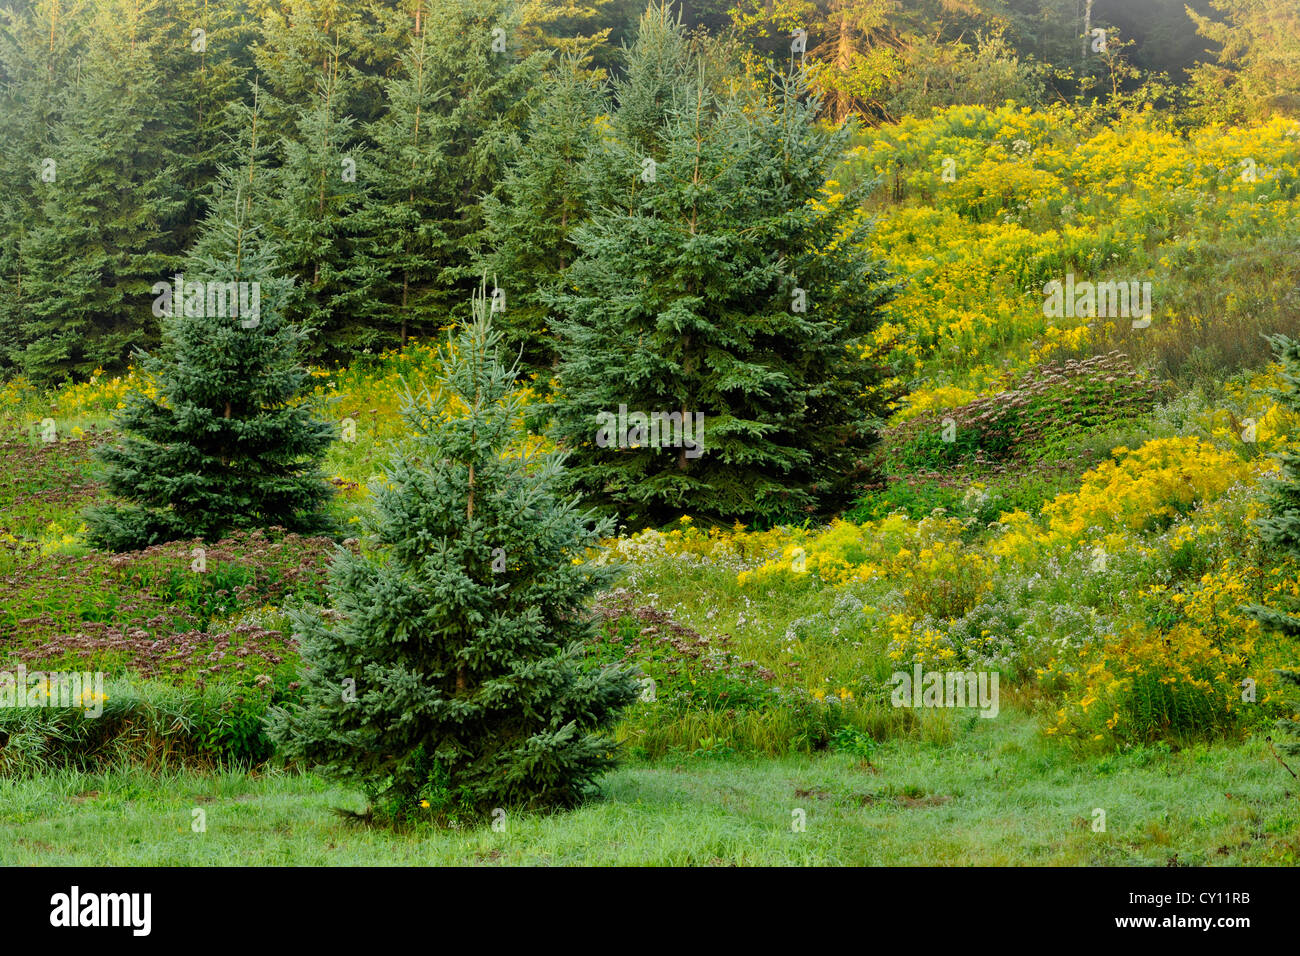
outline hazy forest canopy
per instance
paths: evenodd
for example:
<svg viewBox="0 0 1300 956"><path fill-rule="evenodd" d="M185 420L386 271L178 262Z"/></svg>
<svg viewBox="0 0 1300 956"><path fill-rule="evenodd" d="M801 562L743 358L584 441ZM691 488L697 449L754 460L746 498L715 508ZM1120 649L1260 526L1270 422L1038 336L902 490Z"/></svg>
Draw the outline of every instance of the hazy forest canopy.
<svg viewBox="0 0 1300 956"><path fill-rule="evenodd" d="M0 0L0 862L82 861L105 848L104 827L128 828L113 862L543 862L1296 865L1300 852L1292 760L1300 748L1300 0ZM216 767L248 826L214 826L197 848L166 814L208 790ZM18 671L103 677L105 684L28 705L13 677ZM341 800L393 829L358 832L323 812ZM64 793L109 794L112 817Z"/></svg>

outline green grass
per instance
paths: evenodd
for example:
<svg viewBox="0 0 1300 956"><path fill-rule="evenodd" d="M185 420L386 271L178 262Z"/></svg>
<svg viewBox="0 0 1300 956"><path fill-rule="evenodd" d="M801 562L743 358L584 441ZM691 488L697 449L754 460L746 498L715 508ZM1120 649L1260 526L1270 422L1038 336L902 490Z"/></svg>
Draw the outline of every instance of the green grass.
<svg viewBox="0 0 1300 956"><path fill-rule="evenodd" d="M605 778L603 796L570 813L507 815L505 829L446 830L422 823L400 832L348 822L331 811L335 806L361 810L363 800L313 776L282 773L149 773L126 769L95 775L56 773L37 778L0 780L0 863L7 865L389 865L401 864L782 865L1296 865L1300 860L1300 793L1262 744L1199 746L1171 753L1160 747L1082 759L1044 741L1027 715L1006 709L997 720L963 719L955 741L940 747L914 741L884 742L867 765L846 754L758 759L696 757L629 765ZM1092 832L1093 809L1106 809L1107 832ZM206 832L192 832L193 810L205 810ZM807 813L804 832L792 828L796 808Z"/></svg>

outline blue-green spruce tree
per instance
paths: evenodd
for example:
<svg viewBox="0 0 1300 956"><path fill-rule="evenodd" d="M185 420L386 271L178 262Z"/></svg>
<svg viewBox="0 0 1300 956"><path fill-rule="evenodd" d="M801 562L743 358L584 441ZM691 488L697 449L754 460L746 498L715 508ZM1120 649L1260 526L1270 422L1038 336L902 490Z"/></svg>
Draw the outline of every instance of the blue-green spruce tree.
<svg viewBox="0 0 1300 956"><path fill-rule="evenodd" d="M577 252L553 301L560 357L556 436L571 452L573 485L590 503L635 525L660 523L685 513L722 520L795 521L841 507L875 477L870 462L887 399L881 387L890 373L872 353L871 336L895 287L884 266L867 252L861 188L830 196L825 188L854 131L824 126L802 75L776 76L762 89L732 84L716 72L725 51L715 46L696 47L666 10L652 7L643 18L608 130L587 166L589 219L572 235ZM622 412L704 421L703 440L691 448L676 425L647 436L634 426L603 434L597 419Z"/></svg>
<svg viewBox="0 0 1300 956"><path fill-rule="evenodd" d="M296 612L295 633L302 649L305 687L301 707L274 713L270 729L284 754L363 791L381 812L400 817L425 800L444 813L486 811L496 807L573 805L613 765L615 746L607 731L622 709L638 696L639 674L623 667L589 667L582 651L595 626L585 613L587 601L608 582L608 569L582 561L585 550L611 529L579 510L576 501L558 495L563 460L551 453L520 453L522 401L515 387L519 367L505 368L497 358L501 333L491 328L485 298L478 298L474 316L448 344L445 381L436 395L412 396L404 412L411 436L372 487L375 505L357 553L341 549L330 568L330 608Z"/></svg>
<svg viewBox="0 0 1300 956"><path fill-rule="evenodd" d="M323 509L332 492L319 466L337 431L312 400L310 371L301 360L305 332L284 317L294 284L282 276L276 247L264 237L263 214L270 177L265 165L256 108L234 107L245 115L243 164L223 170L213 207L179 276L159 277L154 304L163 315L162 345L154 353L138 356L140 376L153 388L132 390L114 422L122 438L97 450L104 481L115 501L86 512L90 540L103 547L124 551L180 538L214 539L235 528L278 526L302 532L326 529Z"/></svg>

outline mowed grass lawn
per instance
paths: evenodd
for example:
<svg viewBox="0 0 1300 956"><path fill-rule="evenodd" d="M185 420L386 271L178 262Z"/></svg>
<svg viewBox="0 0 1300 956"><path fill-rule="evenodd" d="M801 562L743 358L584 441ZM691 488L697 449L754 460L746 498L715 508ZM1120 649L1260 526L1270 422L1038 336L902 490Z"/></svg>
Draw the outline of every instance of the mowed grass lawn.
<svg viewBox="0 0 1300 956"><path fill-rule="evenodd" d="M1162 747L1100 757L1077 757L1045 742L1028 715L1007 709L995 720L961 717L955 741L945 746L902 740L880 745L868 766L846 753L765 759L698 757L630 764L604 779L604 797L566 814L507 814L504 828L442 829L429 824L398 832L346 821L331 808L362 809L362 800L312 775L243 772L154 774L128 769L102 774L63 773L0 781L0 862L7 865L731 865L1244 865L1296 865L1300 860L1300 791L1263 744L1197 746L1168 754ZM1093 832L1094 809L1105 809L1106 832ZM206 832L193 832L194 809L203 809ZM796 809L804 811L804 830L796 831Z"/></svg>

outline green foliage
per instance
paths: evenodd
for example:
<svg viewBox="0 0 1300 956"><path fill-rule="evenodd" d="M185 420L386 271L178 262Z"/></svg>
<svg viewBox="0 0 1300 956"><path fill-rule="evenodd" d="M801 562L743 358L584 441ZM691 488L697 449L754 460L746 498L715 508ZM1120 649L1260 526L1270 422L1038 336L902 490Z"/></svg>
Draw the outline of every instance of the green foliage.
<svg viewBox="0 0 1300 956"><path fill-rule="evenodd" d="M356 803L317 775L203 770L152 773L136 767L110 767L90 774L67 770L32 777L0 778L0 843L13 866L369 866L425 868L433 866L918 866L1167 866L1175 856L1182 865L1291 867L1300 862L1294 789L1271 763L1263 742L1186 746L1144 745L1103 754L1068 755L1038 734L1031 718L1016 713L1005 720L980 720L943 748L908 740L882 744L872 762L879 775L850 755L792 755L777 759L735 758L628 766L610 782L617 799L571 813L511 814L505 831L441 826L432 818L399 829L363 828L327 810L332 805ZM1098 805L1108 809L1109 835L1090 832L1088 810ZM196 837L189 825L193 807L207 808L208 833ZM791 808L808 810L807 832L791 834Z"/></svg>
<svg viewBox="0 0 1300 956"><path fill-rule="evenodd" d="M1276 453L1275 457L1281 466L1281 475L1269 484L1268 513L1258 521L1258 525L1262 538L1267 545L1290 555L1300 554L1300 454L1288 448ZM1270 391L1281 407L1292 413L1300 412L1300 342L1284 335L1276 335L1269 338L1277 360L1282 367L1281 376L1284 387ZM1292 630L1288 629L1288 633L1300 635L1300 629Z"/></svg>
<svg viewBox="0 0 1300 956"><path fill-rule="evenodd" d="M1144 441L1151 429L1135 423L1135 412L1145 412L1169 392L1166 384L1139 375L1124 356L1114 353L1034 367L1008 388L952 409L924 413L885 432L881 455L889 481L861 496L847 515L856 520L875 520L899 510L918 520L937 508L975 520L981 529L1002 513L1019 509L1034 513L1057 493L1074 488L1081 473L1107 457L1112 447Z"/></svg>
<svg viewBox="0 0 1300 956"><path fill-rule="evenodd" d="M0 112L0 139L6 146L0 153L0 178L7 186L0 200L0 331L6 344L0 351L0 366L10 369L18 357L13 354L14 346L23 347L22 325L27 318L22 300L21 278L25 273L23 248L32 242L28 234L48 190L41 176L53 151L53 134L66 100L72 65L79 52L80 37L76 30L56 28L60 5L50 0L20 10L9 8L0 11Z"/></svg>
<svg viewBox="0 0 1300 956"><path fill-rule="evenodd" d="M333 425L319 418L313 402L303 400L311 376L300 360L305 334L283 316L293 285L278 275L277 250L261 237L256 219L265 201L256 148L256 111L251 113L247 167L225 171L225 187L184 273L185 303L173 298L160 351L141 359L141 370L158 394L133 391L115 421L123 440L97 449L108 489L127 503L91 508L85 516L96 545L125 551L176 538L214 539L232 528L281 526L296 531L320 530L324 525L321 509L334 490L324 480L318 465L334 436ZM212 293L213 287L226 289L224 310Z"/></svg>
<svg viewBox="0 0 1300 956"><path fill-rule="evenodd" d="M56 511L76 513L97 495L98 488L91 478L94 447L108 436L92 430L78 437L63 436L52 442L6 429L0 432L0 511L4 516L0 521L0 531L19 536L18 541L35 547L40 535L52 521L52 514ZM0 569L7 563L0 557Z"/></svg>
<svg viewBox="0 0 1300 956"><path fill-rule="evenodd" d="M373 145L356 175L367 184L367 200L358 214L356 254L363 257L370 275L358 295L389 338L434 335L462 306L478 276L477 263L485 251L488 234L482 198L499 190L510 141L525 122L547 53L525 54L516 47L520 12L511 0L454 0L435 4L424 13L418 34L413 29L404 36L399 66L384 87L384 112L366 130Z"/></svg>
<svg viewBox="0 0 1300 956"><path fill-rule="evenodd" d="M10 776L120 763L261 763L273 737L296 768L315 763L368 796L378 817L463 826L496 807L576 804L622 751L686 759L730 812L734 756L832 750L825 766L862 774L899 759L893 778L907 783L836 793L800 787L848 819L921 807L960 793L968 760L917 773L933 742L994 767L1019 754L1021 776L1059 805L1061 756L1030 741L1026 710L1068 707L1085 748L1147 741L1081 768L1096 775L1178 763L1166 740L1242 735L1285 710L1274 687L1238 709L1238 680L1275 668L1298 687L1299 608L1287 595L1300 545L1300 454L1284 451L1259 542L1245 519L1256 505L1236 417L1259 405L1146 414L1171 378L1208 388L1267 357L1260 333L1297 332L1294 123L1227 129L1194 121L1292 113L1296 105L1294 2L1157 0L1159 24L1144 32L1129 10L1072 0L732 0L650 6L633 45L637 0L22 0L0 13L0 663L120 673L101 721L69 709L0 711L0 769ZM453 389L424 395L407 410L414 434L371 484L383 443L400 432L387 417L398 374L424 376L440 357L418 346L394 356L396 342L436 332L464 314L467 288L484 274L507 294L496 319L454 339ZM1008 724L891 706L885 681L909 657L999 670ZM1043 324L1037 285L1068 271L1151 277L1162 322ZM1237 483L1213 493L1183 494L1202 477L1176 456L1090 484L1069 509L1041 513L1083 470L1152 433L1209 434ZM254 525L322 528L328 492L320 466L334 429L320 420L302 357L349 366L318 371L363 424L359 441L328 451L364 540L344 541L325 588L327 540ZM180 311L158 324L148 310L151 285L183 270L186 280L260 282L262 311L253 328ZM621 407L706 415L703 453L596 442L597 416ZM930 374L946 384L914 407L929 410L876 439L894 384ZM624 538L585 564L610 524L578 511L577 492L632 525L691 513L669 530ZM1152 71L1205 55L1184 45L1195 21L1218 48L1186 93ZM696 862L745 857L728 836L639 850ZM1300 413L1300 344L1271 334L1289 384L1276 398ZM491 353L500 343L534 374L531 389L556 405L521 398ZM860 111L870 124L948 104L961 108L860 133L828 123ZM519 420L553 411L564 471ZM627 557L639 604L614 594L607 565ZM899 301L877 256L890 256L917 280ZM134 349L153 348L138 376L108 382ZM872 527L811 527L861 494L847 515ZM1086 25L1106 28L1110 50L1079 49ZM1060 852L1069 862L1107 862L1120 848ZM541 816L527 825L622 844ZM94 541L124 554L87 551L78 529L84 505ZM613 792L663 788L624 770ZM123 401L121 435L102 434L103 415ZM810 31L807 57L790 56L790 28ZM1259 638L1230 609L1254 599ZM732 6L738 34L718 39L689 29L719 30ZM92 377L98 385L46 392L51 381ZM989 811L1019 821L1021 794ZM893 178L893 193L868 196L869 178ZM41 441L39 422L57 422L57 441ZM1267 851L1294 863L1294 840ZM194 548L206 548L206 570L193 570Z"/></svg>
<svg viewBox="0 0 1300 956"><path fill-rule="evenodd" d="M1268 513L1257 521L1261 537L1266 545L1293 558L1300 553L1300 454L1288 447L1275 455L1281 466L1281 475L1269 484ZM1269 338L1282 369L1281 376L1284 386L1272 393L1281 406L1293 413L1300 411L1300 342L1283 335L1276 335ZM1292 599L1281 607L1251 604L1244 610L1267 628L1284 635L1293 642L1300 637L1300 608ZM1283 747L1288 754L1300 755L1300 720L1288 717L1279 721L1278 729L1292 737ZM1300 687L1300 669L1283 668L1276 672L1283 682L1291 687Z"/></svg>
<svg viewBox="0 0 1300 956"><path fill-rule="evenodd" d="M951 410L918 416L891 435L888 452L891 464L909 468L939 468L962 462L991 462L1011 459L1060 458L1076 452L1081 435L1101 431L1131 418L1135 409L1149 408L1168 391L1165 385L1139 376L1123 354L1110 354L1046 365L1031 370L1010 388Z"/></svg>
<svg viewBox="0 0 1300 956"><path fill-rule="evenodd" d="M905 67L896 84L897 88L887 105L890 115L927 115L931 109L959 105L982 105L995 108L1010 99L1025 105L1036 105L1042 98L1041 68L1034 64L1023 62L1003 34L978 35L974 44L936 41L929 38L917 38L905 55Z"/></svg>
<svg viewBox="0 0 1300 956"><path fill-rule="evenodd" d="M652 51L647 32L627 50L645 5L637 0L449 0L441 3L322 0L286 6L239 0L32 0L11 5L0 21L0 302L0 367L45 383L122 370L134 349L155 347L161 331L146 309L149 289L191 253L225 165L236 161L228 142L253 77L266 91L263 136L281 195L267 232L281 244L281 267L300 289L287 318L325 333L308 343L310 357L330 360L435 332L456 313L481 270L497 274L513 305L503 329L533 372L546 373L558 358L551 313L540 290L558 286L576 251L568 240L609 191L592 195L576 174L600 173L601 160L584 152L609 110L587 96L607 80L620 82L621 136L640 158L653 156L665 110L686 87L669 59L655 75L645 68L677 41ZM766 85L768 68L802 66L822 112L837 124L856 113L875 125L954 103L1076 103L1088 123L1155 105L1153 117L1175 128L1195 119L1296 114L1297 54L1294 5L1255 0L1202 0L1188 17L1181 0L1151 0L1140 12L1067 0L702 0L676 6L692 49L710 61L706 84L714 95ZM1145 335L1171 351L1223 329L1242 332L1202 361L1232 361L1258 339L1249 323L1217 321L1175 336ZM972 187L970 211L991 216L1009 163L982 187L962 163L955 196ZM1250 250L1197 244L1231 276L1250 266ZM1218 303L1250 320L1255 309L1233 284ZM1082 40L1088 25L1108 31L1109 52L1095 55ZM808 30L807 55L790 51L793 29ZM1190 66L1195 83L1168 82ZM343 176L344 159L356 161L356 180ZM651 19L671 18L656 4Z"/></svg>
<svg viewBox="0 0 1300 956"><path fill-rule="evenodd" d="M639 700L648 707L680 715L689 711L743 711L763 709L778 702L782 695L772 684L775 674L753 661L744 661L727 649L724 642L713 642L654 608L633 606L626 592L618 592L602 600L596 609L602 626L588 653L592 659L606 665L621 663L638 667L647 679Z"/></svg>
<svg viewBox="0 0 1300 956"><path fill-rule="evenodd" d="M159 681L113 680L105 682L101 714L85 707L21 706L0 708L0 775L14 776L44 774L69 767L84 771L131 764L159 770L186 766L208 768L219 765L250 766L266 762L273 750L262 725L270 702L283 693L283 686L241 687L219 684L203 688L181 687Z"/></svg>
<svg viewBox="0 0 1300 956"><path fill-rule="evenodd" d="M778 521L826 511L847 500L875 440L873 421L883 414L880 365L864 355L881 306L893 293L883 266L862 251L866 229L853 195L824 204L823 184L852 131L823 129L800 77L778 78L760 92L715 90L706 52L691 52L680 24L655 6L644 17L607 135L591 164L595 214L573 236L580 252L554 297L561 355L555 435L571 452L573 485L591 502L635 525L662 523L683 512L724 520ZM617 415L621 407L647 415L704 416L704 439L691 447L680 432L652 441L598 431L599 414Z"/></svg>
<svg viewBox="0 0 1300 956"><path fill-rule="evenodd" d="M1280 332L1292 336L1300 335L1300 299L1296 294L1296 263L1300 258L1300 241L1287 230L1255 237L1217 235L1202 243L1197 241L1174 255L1179 281L1166 283L1164 299L1172 313L1214 316L1214 321L1154 325L1149 329L1134 329L1127 322L1106 330L1095 338L1095 350L1117 349L1128 354L1136 365L1150 369L1155 375L1187 385L1209 385L1239 371L1263 368L1272 357L1267 337ZM1283 171L1273 184L1281 197L1300 196L1300 179Z"/></svg>
<svg viewBox="0 0 1300 956"><path fill-rule="evenodd" d="M11 661L57 669L92 670L168 680L179 685L231 682L251 686L271 680L283 685L295 680L298 662L279 605L322 599L325 557L334 545L327 539L256 532L235 535L205 547L203 571L197 570L192 542L169 544L127 554L41 555L21 541L15 550L0 550L0 646Z"/></svg>
<svg viewBox="0 0 1300 956"><path fill-rule="evenodd" d="M885 0L739 0L732 11L735 28L781 69L795 59L806 62L833 122L842 123L854 110L873 117L884 117L892 85L902 77L904 52L918 36L932 29L942 14L941 5L925 0L902 7ZM789 39L797 29L806 32L805 49L795 54Z"/></svg>
<svg viewBox="0 0 1300 956"><path fill-rule="evenodd" d="M303 707L276 713L272 732L287 756L314 765L363 790L379 810L409 812L436 790L439 803L478 813L495 807L573 805L613 763L614 742L603 732L638 694L637 674L625 668L584 666L581 648L593 633L583 603L609 580L609 569L582 563L578 558L609 525L591 526L574 501L555 498L562 465L558 456L512 452L523 407L514 389L516 370L498 363L500 333L489 328L486 299L479 299L475 318L448 345L445 389L465 411L446 414L425 395L405 409L412 436L372 487L375 503L361 553L339 552L330 571L330 611L299 610L293 617L306 668Z"/></svg>
<svg viewBox="0 0 1300 956"><path fill-rule="evenodd" d="M845 518L856 523L877 520L895 512L901 512L916 519L926 516L936 509L953 510L961 501L963 494L961 487L951 487L922 478L904 477L886 483L880 488L871 490L858 499L845 513Z"/></svg>
<svg viewBox="0 0 1300 956"><path fill-rule="evenodd" d="M878 742L857 728L850 726L846 726L839 729L832 738L831 743L832 749L838 752L849 754L869 764L878 749Z"/></svg>
<svg viewBox="0 0 1300 956"><path fill-rule="evenodd" d="M694 757L716 757L739 753L779 754L822 750L854 733L884 736L908 732L913 724L911 711L900 711L878 701L855 702L831 697L815 697L799 687L781 687L772 669L738 654L729 636L707 637L658 608L640 603L634 593L621 588L602 596L593 607L601 628L587 649L593 661L637 666L644 676L640 700L628 709L619 728L619 736L635 754L648 758L682 753ZM820 621L798 621L790 626L805 642L812 639L807 626L843 621L843 608L838 604Z"/></svg>
<svg viewBox="0 0 1300 956"><path fill-rule="evenodd" d="M281 270L301 278L296 295L288 307L288 318L313 333L304 350L314 358L339 357L383 342L381 325L365 321L375 313L368 286L375 275L373 265L360 253L357 216L365 201L364 184L358 181L357 166L364 159L351 116L342 112L348 87L335 52L306 106L301 107L279 146L284 162L276 171L270 218Z"/></svg>
<svg viewBox="0 0 1300 956"><path fill-rule="evenodd" d="M1281 747L1282 751L1290 755L1300 756L1300 720L1293 717L1284 717L1277 722L1277 730L1289 735L1289 739L1283 743ZM1289 693L1296 695L1290 702L1293 712L1300 712L1300 678L1300 670L1280 670L1277 672Z"/></svg>
<svg viewBox="0 0 1300 956"><path fill-rule="evenodd" d="M59 115L39 155L28 154L20 179L27 183L28 206L13 208L11 216L23 219L10 268L18 277L0 315L9 361L21 366L33 379L46 383L88 374L99 365L121 365L133 349L150 343L146 321L149 287L174 264L176 250L165 238L167 220L181 208L180 169L164 136L165 116L157 114L164 84L155 64L165 39L153 5L101 4L87 32L83 58L87 71L69 85L59 103Z"/></svg>
<svg viewBox="0 0 1300 956"><path fill-rule="evenodd" d="M1281 476L1268 482L1268 512L1257 521L1260 536L1269 548L1292 557L1300 552L1300 455L1289 447L1274 454L1282 468ZM1273 396L1283 408L1291 412L1300 411L1300 341L1280 334L1268 339L1282 368L1283 389L1273 390ZM1246 611L1271 630L1295 639L1300 636L1300 609L1292 601L1290 606L1272 607L1252 604Z"/></svg>
<svg viewBox="0 0 1300 956"><path fill-rule="evenodd" d="M1198 32L1216 45L1216 62L1199 64L1192 73L1207 112L1220 119L1274 113L1300 115L1300 32L1300 9L1293 3L1272 3L1265 0L1211 0L1212 15L1188 9L1188 14L1196 24Z"/></svg>
<svg viewBox="0 0 1300 956"><path fill-rule="evenodd" d="M594 144L596 118L609 108L602 85L578 56L564 56L546 76L539 101L511 151L516 156L506 169L499 194L488 194L483 200L491 238L490 253L483 267L508 291L509 301L501 322L509 347L522 350L525 367L547 373L557 359L553 336L547 327L549 311L542 292L553 288L574 258L573 233L589 216L585 164Z"/></svg>

